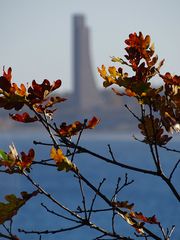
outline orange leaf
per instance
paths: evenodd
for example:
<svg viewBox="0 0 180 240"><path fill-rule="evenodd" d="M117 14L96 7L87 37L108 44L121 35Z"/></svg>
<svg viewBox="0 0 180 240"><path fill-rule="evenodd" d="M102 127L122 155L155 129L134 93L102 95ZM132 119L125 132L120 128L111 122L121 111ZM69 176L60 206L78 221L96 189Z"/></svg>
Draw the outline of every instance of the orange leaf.
<svg viewBox="0 0 180 240"><path fill-rule="evenodd" d="M100 119L99 119L94 116L91 120L90 119L86 127L87 128L92 129L96 127L96 126L100 121Z"/></svg>

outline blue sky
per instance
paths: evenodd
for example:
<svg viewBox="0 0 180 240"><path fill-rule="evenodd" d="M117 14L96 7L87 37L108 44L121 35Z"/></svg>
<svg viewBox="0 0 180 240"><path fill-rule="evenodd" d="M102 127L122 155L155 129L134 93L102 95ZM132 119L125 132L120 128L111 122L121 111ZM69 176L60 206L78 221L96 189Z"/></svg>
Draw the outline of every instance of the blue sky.
<svg viewBox="0 0 180 240"><path fill-rule="evenodd" d="M0 7L1 11L0 18L0 68L11 66L13 70L14 81L21 82L30 82L34 79L40 81L46 78L52 81L60 78L63 82L62 91L72 90L72 18L73 14L81 13L85 15L87 24L91 30L91 56L94 75L98 86L102 85L102 81L98 75L96 67L102 64L111 65L110 56L120 56L124 55L124 40L128 37L129 33L142 31L144 35L150 34L155 46L156 51L160 59L165 58L166 62L163 68L163 72L169 71L180 75L180 46L180 16L179 12L180 8L180 0L153 0L149 1L145 0L131 0L127 1L117 0L92 0L90 1L82 0L5 0L0 0Z"/></svg>

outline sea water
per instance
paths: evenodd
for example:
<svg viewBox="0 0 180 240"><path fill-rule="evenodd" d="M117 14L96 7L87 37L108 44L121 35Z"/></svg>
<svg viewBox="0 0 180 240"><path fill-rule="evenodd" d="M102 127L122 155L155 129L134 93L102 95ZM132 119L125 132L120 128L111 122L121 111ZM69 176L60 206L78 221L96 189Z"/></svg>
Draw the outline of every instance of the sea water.
<svg viewBox="0 0 180 240"><path fill-rule="evenodd" d="M74 161L83 176L93 183L97 188L104 177L106 179L101 189L104 194L110 198L113 196L116 186L118 177L122 178L120 183L122 186L125 180L126 172L128 175L128 181L134 180L134 182L121 190L117 197L117 201L127 201L134 204L134 211L141 212L146 216L156 215L157 218L165 228L171 228L172 225L177 225L171 240L176 240L180 239L180 210L178 202L166 184L159 178L145 174L135 172L112 165L90 155L81 153L75 156ZM119 136L115 134L103 134L99 135L94 135L83 137L80 142L80 145L85 147L108 158L112 159L108 145L109 143L115 159L122 163L152 170L155 169L151 155L148 146L134 140L131 136L123 135ZM66 216L71 217L65 213L57 206L42 195L38 196L27 202L13 219L13 229L17 234L21 240L26 239L39 239L39 235L27 235L18 233L16 229L35 230L39 231L48 230L55 230L77 225L75 223L67 221L49 212L41 206L41 202L50 210ZM65 206L76 211L79 205L82 209L82 196L80 190L78 181L71 173L61 172L57 171L54 167L46 167L35 164L30 174L34 181L39 184L49 193ZM50 147L38 145L34 146L32 142L36 140L44 142L49 142L46 137L38 136L20 137L16 136L11 136L1 137L0 148L8 151L8 145L14 142L19 152L23 151L27 152L32 146L36 152L36 161L44 160L49 158ZM3 197L7 194L13 193L20 197L20 192L25 191L32 192L34 188L25 177L16 175L7 175L1 172L0 177L0 201L4 201ZM42 235L41 239L59 240L70 239L76 240L85 239L87 240L94 239L102 234L86 227L54 235L50 234ZM166 174L170 174L174 165L179 158L179 154L161 149L160 154L162 165ZM91 221L101 227L111 231L112 214L106 212L93 214ZM121 235L128 236L135 231L120 218L116 217L116 230ZM94 194L88 187L83 184L84 193L86 200L86 208L90 207ZM172 180L180 192L180 172L178 167ZM95 208L106 208L108 207L98 196L95 203ZM179 148L179 140L173 141L170 147L177 149ZM154 233L159 233L157 226L147 225Z"/></svg>

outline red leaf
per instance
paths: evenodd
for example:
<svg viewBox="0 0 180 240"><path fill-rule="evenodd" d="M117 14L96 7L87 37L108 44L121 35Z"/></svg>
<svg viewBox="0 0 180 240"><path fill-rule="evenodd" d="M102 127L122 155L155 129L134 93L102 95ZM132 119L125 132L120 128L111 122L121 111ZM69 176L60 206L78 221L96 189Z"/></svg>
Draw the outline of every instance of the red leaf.
<svg viewBox="0 0 180 240"><path fill-rule="evenodd" d="M0 79L0 88L4 91L9 92L11 87L11 85L10 81L6 80L8 79L3 76L1 76Z"/></svg>
<svg viewBox="0 0 180 240"><path fill-rule="evenodd" d="M75 121L75 122L69 125L68 126L65 122L61 124L59 131L60 135L67 137L70 137L75 135L80 131L82 130L84 124L80 123L79 121Z"/></svg>
<svg viewBox="0 0 180 240"><path fill-rule="evenodd" d="M159 222L157 220L155 215L151 216L153 217L148 217L144 216L141 212L137 213L139 212L132 212L128 215L131 217L139 220L145 223L154 224L158 224Z"/></svg>
<svg viewBox="0 0 180 240"><path fill-rule="evenodd" d="M22 113L24 114L10 114L10 117L14 120L20 122L27 123L34 122L38 120L36 116L32 117L30 117L30 115L26 112Z"/></svg>
<svg viewBox="0 0 180 240"><path fill-rule="evenodd" d="M6 73L4 69L5 69L3 66L3 77L4 77L9 81L11 81L12 77L12 70L10 66L8 69Z"/></svg>
<svg viewBox="0 0 180 240"><path fill-rule="evenodd" d="M61 125L59 131L60 135L67 137L73 136L77 134L79 132L84 129L92 129L98 124L100 120L98 118L94 117L90 120L89 120L87 125L84 123L78 122L80 121L75 121L74 123L67 125L64 121Z"/></svg>
<svg viewBox="0 0 180 240"><path fill-rule="evenodd" d="M175 76L171 75L168 71L165 75L161 75L160 73L160 77L163 79L166 84L176 85L179 86L180 84L180 76L174 75Z"/></svg>
<svg viewBox="0 0 180 240"><path fill-rule="evenodd" d="M61 86L61 80L57 80L51 85L49 81L50 80L45 79L42 84L39 84L34 80L33 79L32 86L28 88L28 94L29 92L28 99L33 103L40 103L52 92Z"/></svg>
<svg viewBox="0 0 180 240"><path fill-rule="evenodd" d="M53 84L51 88L51 91L53 91L57 89L61 86L61 82L62 83L60 79L59 79L57 80L53 83Z"/></svg>
<svg viewBox="0 0 180 240"><path fill-rule="evenodd" d="M29 168L32 163L33 159L34 159L35 153L33 149L30 149L27 155L25 152L21 152L21 161L18 161L17 163L17 167L18 165L21 169L25 169Z"/></svg>

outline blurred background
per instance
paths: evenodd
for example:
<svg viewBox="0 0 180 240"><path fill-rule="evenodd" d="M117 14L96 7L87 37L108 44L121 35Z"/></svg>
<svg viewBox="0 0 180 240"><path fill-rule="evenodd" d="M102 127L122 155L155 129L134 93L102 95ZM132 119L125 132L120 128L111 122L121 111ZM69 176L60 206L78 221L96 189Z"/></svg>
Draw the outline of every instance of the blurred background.
<svg viewBox="0 0 180 240"><path fill-rule="evenodd" d="M1 11L0 18L0 28L1 32L0 47L0 70L4 65L7 69L10 65L13 69L14 80L20 82L30 82L35 78L38 82L46 78L50 80L63 79L63 84L62 91L73 91L72 55L73 51L73 31L72 18L74 14L83 14L86 19L86 23L90 29L90 43L92 68L96 83L99 87L102 86L102 81L97 73L97 67L103 64L110 65L110 56L120 56L124 55L124 40L128 37L129 33L142 31L144 35L149 34L155 44L156 51L160 59L165 58L166 60L163 70L175 73L180 74L179 65L179 60L180 50L179 46L180 40L180 27L179 29L180 17L179 11L180 7L180 2L176 0L171 1L167 0L150 0L152 1L143 0L133 1L113 0L109 1L99 0L93 0L89 1L79 0L74 1L70 0L37 0L18 0L14 1L8 0L0 0L0 7Z"/></svg>
<svg viewBox="0 0 180 240"><path fill-rule="evenodd" d="M58 121L74 121L78 119L90 118L94 115L102 119L99 129L105 129L112 128L125 131L134 129L134 124L129 124L129 119L130 115L126 109L119 110L119 106L123 106L124 100L113 95L110 90L102 91L102 81L96 69L103 64L106 66L112 65L110 56L118 56L122 57L125 53L124 47L125 47L124 41L130 33L142 31L144 35L149 34L155 44L155 48L156 52L159 56L159 60L166 59L162 72L168 71L175 74L180 74L179 67L179 60L180 50L179 46L180 38L180 30L179 26L180 18L179 12L180 4L178 0L171 1L166 0L152 1L141 0L133 1L111 0L113 1L93 0L89 1L79 0L74 1L50 0L18 0L14 1L8 0L1 0L0 29L1 29L0 50L0 69L7 68L11 66L13 70L13 81L20 83L30 83L34 79L38 82L42 82L44 78L53 81L57 79L61 79L63 83L59 93L63 95L69 99L61 108L61 112L56 114ZM12 122L4 121L4 112L1 111L0 121L6 122L6 126L1 127L2 131L6 128L6 131L14 126ZM77 17L81 18L79 27L80 32L77 27ZM86 36L81 33L84 29L88 30ZM160 80L155 78L154 81L157 85ZM83 47L82 41L86 44ZM76 68L78 73L74 73Z"/></svg>

